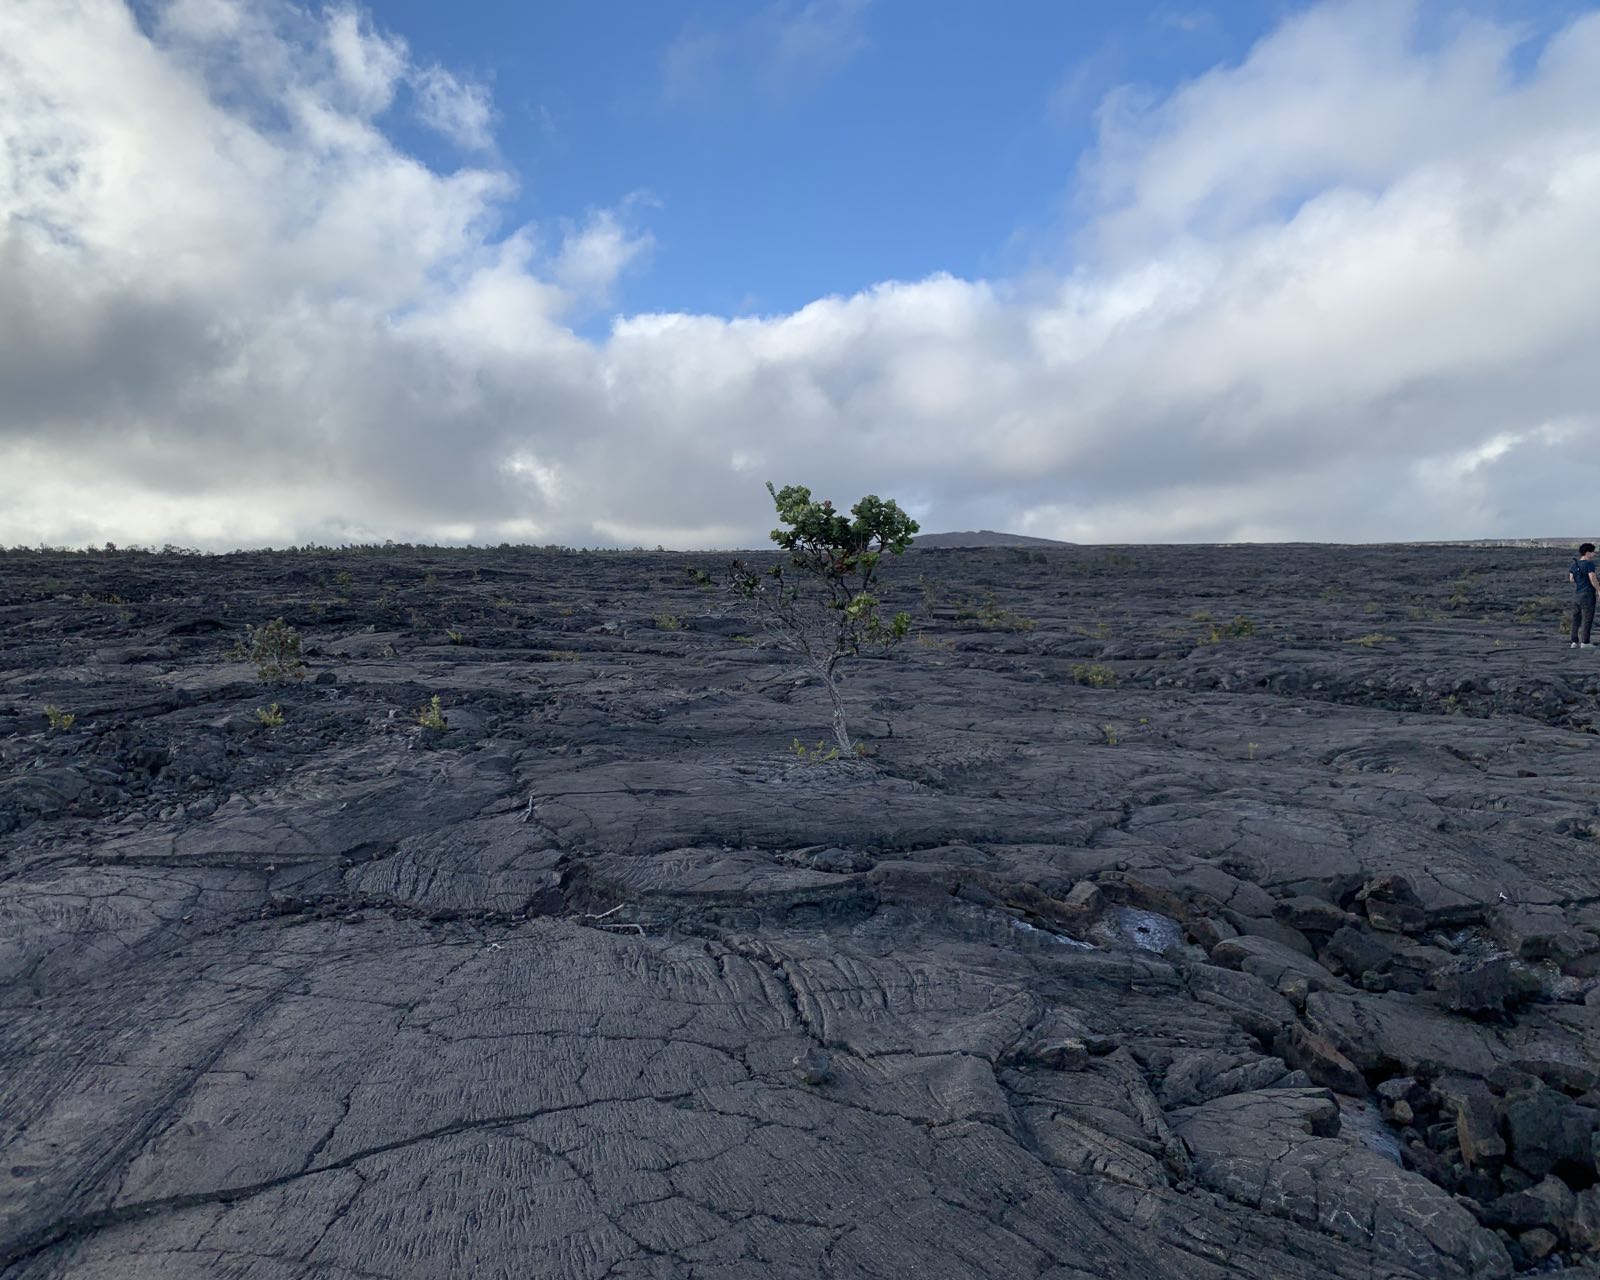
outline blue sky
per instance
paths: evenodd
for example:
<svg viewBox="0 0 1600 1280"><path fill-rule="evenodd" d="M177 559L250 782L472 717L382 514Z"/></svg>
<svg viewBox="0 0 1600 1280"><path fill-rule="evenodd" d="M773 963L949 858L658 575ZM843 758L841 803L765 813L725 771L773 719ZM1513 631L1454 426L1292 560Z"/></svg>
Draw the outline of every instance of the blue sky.
<svg viewBox="0 0 1600 1280"><path fill-rule="evenodd" d="M968 278L1005 276L1073 262L1073 234L1087 216L1075 194L1075 167L1096 141L1096 112L1112 91L1155 97L1213 67L1235 62L1298 5L1282 0L1236 0L1214 5L1069 0L920 0L656 3L652 0L543 0L535 4L482 0L380 0L369 9L375 24L406 37L414 50L492 88L498 158L521 182L506 211L510 223L555 221L636 198L632 216L654 236L653 252L618 281L617 309L738 313L791 311L819 296L946 271ZM1527 56L1545 33L1582 6L1560 0L1430 6L1421 11L1425 42L1476 13L1497 13L1528 28ZM460 158L402 119L398 126L408 145L445 166ZM786 54L783 37L802 26L814 37Z"/></svg>
<svg viewBox="0 0 1600 1280"><path fill-rule="evenodd" d="M5 0L0 5L0 542L172 542L211 547L384 539L722 547L759 543L772 520L763 482L802 483L843 503L869 491L900 498L927 529L994 528L1085 542L1419 539L1587 533L1600 469L1588 462L1600 423L1600 1L1588 0L1239 0L1226 4L936 0L540 0Z"/></svg>

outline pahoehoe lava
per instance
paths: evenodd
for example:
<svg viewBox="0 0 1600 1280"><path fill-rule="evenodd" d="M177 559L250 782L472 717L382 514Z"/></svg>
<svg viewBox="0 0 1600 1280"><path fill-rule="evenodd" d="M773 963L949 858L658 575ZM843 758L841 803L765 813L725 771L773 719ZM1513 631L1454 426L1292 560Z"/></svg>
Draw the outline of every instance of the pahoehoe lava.
<svg viewBox="0 0 1600 1280"><path fill-rule="evenodd" d="M1600 659L1565 645L1562 555L1533 547L924 549L891 567L891 602L917 618L912 641L849 667L846 687L867 759L820 763L790 749L828 736L827 699L684 573L714 555L412 548L229 555L4 553L0 559L0 1269L4 1280L861 1277L1391 1280L1595 1271L1600 1244L1600 826L1594 726ZM246 626L282 617L303 635L306 679L269 687L229 651ZM437 694L448 725L423 729L416 713Z"/></svg>

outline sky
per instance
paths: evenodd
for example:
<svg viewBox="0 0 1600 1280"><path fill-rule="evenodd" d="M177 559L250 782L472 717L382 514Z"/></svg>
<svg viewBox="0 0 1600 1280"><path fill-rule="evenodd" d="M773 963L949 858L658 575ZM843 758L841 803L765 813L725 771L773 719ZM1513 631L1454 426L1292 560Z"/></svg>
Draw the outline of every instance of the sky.
<svg viewBox="0 0 1600 1280"><path fill-rule="evenodd" d="M0 0L0 545L175 544L206 549L382 541L698 547L757 546L774 521L764 482L805 484L843 507L867 492L898 499L929 531L989 528L1082 542L1359 541L1590 535L1600 522L1600 4L1561 0L1129 0L741 0L376 0L367 4L253 0Z"/></svg>

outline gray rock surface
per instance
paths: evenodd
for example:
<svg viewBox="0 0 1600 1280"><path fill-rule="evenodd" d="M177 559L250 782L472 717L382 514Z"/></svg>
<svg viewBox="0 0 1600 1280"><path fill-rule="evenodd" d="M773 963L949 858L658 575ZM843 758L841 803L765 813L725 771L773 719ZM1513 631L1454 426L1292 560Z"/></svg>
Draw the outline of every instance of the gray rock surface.
<svg viewBox="0 0 1600 1280"><path fill-rule="evenodd" d="M1284 576L1281 548L1209 548L1149 549L1037 548L915 552L891 567L891 602L917 617L914 641L849 668L847 690L866 759L816 764L791 750L827 735L827 699L684 573L714 556L400 548L228 556L0 553L0 1276L5 1280L408 1280L427 1277L963 1277L1414 1280L1588 1265L1600 1255L1595 1148L1600 1139L1600 827L1593 736L1600 667L1555 634L1564 566L1536 548L1319 548L1317 593ZM247 624L282 616L304 636L305 680L269 686L229 651ZM437 694L447 726L425 730L416 713Z"/></svg>

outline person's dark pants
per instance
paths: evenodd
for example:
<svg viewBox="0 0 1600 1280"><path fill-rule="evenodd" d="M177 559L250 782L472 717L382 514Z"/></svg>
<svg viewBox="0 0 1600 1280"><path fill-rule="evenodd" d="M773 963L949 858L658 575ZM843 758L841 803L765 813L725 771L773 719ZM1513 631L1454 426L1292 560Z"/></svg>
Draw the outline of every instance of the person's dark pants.
<svg viewBox="0 0 1600 1280"><path fill-rule="evenodd" d="M1571 613L1571 641L1589 644L1596 610L1596 595L1593 591L1576 594Z"/></svg>

